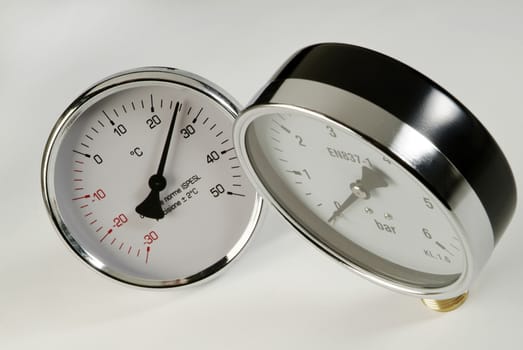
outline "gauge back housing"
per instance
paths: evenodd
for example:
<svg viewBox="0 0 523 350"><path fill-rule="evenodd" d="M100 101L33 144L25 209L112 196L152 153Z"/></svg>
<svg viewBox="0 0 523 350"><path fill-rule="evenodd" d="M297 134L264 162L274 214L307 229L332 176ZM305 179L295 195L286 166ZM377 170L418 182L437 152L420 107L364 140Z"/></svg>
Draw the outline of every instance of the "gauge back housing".
<svg viewBox="0 0 523 350"><path fill-rule="evenodd" d="M372 50L352 45L330 43L310 46L299 51L285 63L253 100L235 123L234 133L235 143L239 149L241 162L258 189L305 237L326 253L361 275L386 287L408 294L435 299L446 299L464 293L482 268L505 230L515 210L516 200L515 181L508 162L493 138L469 110L448 92L427 77L399 61ZM298 210L288 210L287 198L274 189L261 168L249 137L249 128L260 118L267 118L270 114L295 112L329 123L356 134L399 164L426 189L435 196L446 213L446 218L458 232L465 250L465 262L460 278L436 287L419 283L411 283L384 271L376 258L363 266L354 256L341 252L333 242L324 239L319 229L315 231L303 223L304 215Z"/></svg>

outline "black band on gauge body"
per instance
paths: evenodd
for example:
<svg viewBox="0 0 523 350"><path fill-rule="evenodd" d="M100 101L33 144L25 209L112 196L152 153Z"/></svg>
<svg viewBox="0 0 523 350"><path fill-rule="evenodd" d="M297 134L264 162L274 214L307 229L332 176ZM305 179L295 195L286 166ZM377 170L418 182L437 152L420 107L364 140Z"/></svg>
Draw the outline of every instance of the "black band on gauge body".
<svg viewBox="0 0 523 350"><path fill-rule="evenodd" d="M495 243L499 240L514 212L516 204L516 189L514 177L506 158L491 135L466 107L436 83L412 68L386 55L365 48L345 44L330 43L311 46L299 51L285 63L251 105L271 103L272 98L284 82L289 79L304 79L330 85L358 95L387 111L429 139L450 161L463 176L478 196L487 213L492 226ZM426 184L437 191L441 197L446 198L446 194L454 192L457 185L445 174L434 174L430 180L424 179Z"/></svg>

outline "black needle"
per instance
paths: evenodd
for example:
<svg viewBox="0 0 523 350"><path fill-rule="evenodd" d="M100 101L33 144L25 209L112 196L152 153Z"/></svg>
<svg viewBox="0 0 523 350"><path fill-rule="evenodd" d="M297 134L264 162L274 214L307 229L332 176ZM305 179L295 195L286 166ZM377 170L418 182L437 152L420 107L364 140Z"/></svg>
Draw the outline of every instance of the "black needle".
<svg viewBox="0 0 523 350"><path fill-rule="evenodd" d="M144 201L139 204L135 209L137 213L145 217L160 219L164 217L163 209L161 208L160 193L167 186L167 182L163 174L171 141L174 128L179 107L179 102L177 102L174 110L161 157L157 172L150 177L148 181L148 185L151 190L149 194Z"/></svg>
<svg viewBox="0 0 523 350"><path fill-rule="evenodd" d="M351 193L349 197L340 205L340 207L336 209L328 220L329 223L335 221L337 217L341 215L348 207L358 199L355 194Z"/></svg>
<svg viewBox="0 0 523 350"><path fill-rule="evenodd" d="M329 223L335 221L338 216L339 216L350 206L358 199L366 199L370 198L370 191L382 187L387 187L388 185L383 176L379 173L370 169L370 168L363 166L362 171L361 179L356 181L350 185L351 193L349 197L336 209L328 220Z"/></svg>
<svg viewBox="0 0 523 350"><path fill-rule="evenodd" d="M365 166L362 166L362 177L359 182L361 187L365 188L368 191L378 188L385 187L388 185L384 178L382 174Z"/></svg>

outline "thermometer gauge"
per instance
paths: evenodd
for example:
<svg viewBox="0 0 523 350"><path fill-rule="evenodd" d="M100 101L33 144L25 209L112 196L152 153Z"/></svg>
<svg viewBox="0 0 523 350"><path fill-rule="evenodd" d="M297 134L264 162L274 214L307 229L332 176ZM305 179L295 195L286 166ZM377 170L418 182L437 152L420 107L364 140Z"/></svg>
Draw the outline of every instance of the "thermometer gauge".
<svg viewBox="0 0 523 350"><path fill-rule="evenodd" d="M448 311L464 303L470 285L487 260L513 214L516 201L515 181L506 159L490 134L461 103L432 81L411 68L389 57L364 48L341 44L322 44L302 49L284 65L235 123L234 134L241 161L257 188L304 236L329 255L364 277L391 289L421 298L427 306L440 311Z"/></svg>
<svg viewBox="0 0 523 350"><path fill-rule="evenodd" d="M145 287L172 287L196 282L217 272L235 258L249 240L258 221L262 202L241 169L232 140L232 124L239 111L238 104L216 86L196 75L170 68L142 68L115 75L95 85L75 100L65 111L53 129L45 150L42 169L42 182L44 199L54 224L67 244L81 259L100 272L122 282Z"/></svg>

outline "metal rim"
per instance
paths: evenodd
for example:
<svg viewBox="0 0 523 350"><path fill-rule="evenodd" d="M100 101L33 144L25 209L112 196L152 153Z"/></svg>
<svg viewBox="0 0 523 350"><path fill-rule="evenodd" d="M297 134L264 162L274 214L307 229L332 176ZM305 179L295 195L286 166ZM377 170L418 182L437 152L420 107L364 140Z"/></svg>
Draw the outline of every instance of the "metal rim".
<svg viewBox="0 0 523 350"><path fill-rule="evenodd" d="M488 258L494 247L493 234L486 212L474 191L456 168L432 142L416 130L381 108L360 97L338 88L329 85L302 79L288 79L272 91L271 97L267 103L256 104L248 108L235 123L233 135L234 141L238 148L240 160L245 170L265 199L269 200L299 232L334 259L341 262L365 278L391 289L407 294L422 296L429 296L434 299L443 299L460 294L466 290ZM314 232L309 232L296 219L292 213L288 213L269 190L270 186L260 179L253 165L257 159L251 159L247 151L246 131L253 120L267 114L287 109L296 109L308 114L315 118L324 118L344 127L351 131L363 136L399 162L430 192L434 192L433 188L427 180L431 178L431 166L443 167L446 175L452 176L459 187L447 197L436 195L443 207L447 208L447 217L457 228L466 249L466 267L459 279L450 285L439 288L414 287L380 276L353 263L348 257L339 255L325 242L318 239ZM401 131L403 140L416 142L419 146L413 149L410 142L398 143L397 135Z"/></svg>
<svg viewBox="0 0 523 350"><path fill-rule="evenodd" d="M93 269L112 280L116 280L135 287L161 288L178 287L196 283L214 277L242 252L252 236L260 220L263 210L262 198L256 193L255 201L249 222L239 240L224 257L205 269L195 274L181 279L165 281L151 281L120 274L109 267L100 264L98 260L78 244L62 220L54 192L53 175L55 158L59 147L55 147L56 143L67 128L73 124L76 119L80 117L86 108L108 95L132 87L147 84L173 84L185 86L200 92L216 102L227 112L226 114L232 122L237 118L241 106L224 91L212 83L197 75L177 69L165 67L145 67L125 71L111 76L97 83L87 90L71 103L60 117L53 128L45 147L42 160L41 173L41 186L43 198L48 214L61 239L75 255Z"/></svg>

